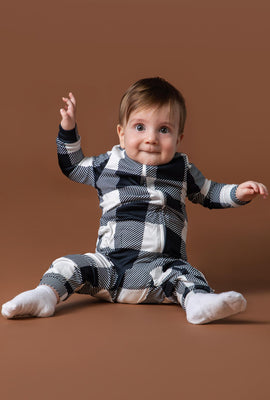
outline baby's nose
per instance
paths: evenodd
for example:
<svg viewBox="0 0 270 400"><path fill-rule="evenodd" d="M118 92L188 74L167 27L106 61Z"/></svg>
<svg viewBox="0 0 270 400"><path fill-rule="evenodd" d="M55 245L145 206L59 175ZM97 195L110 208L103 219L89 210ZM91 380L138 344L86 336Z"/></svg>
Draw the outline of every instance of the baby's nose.
<svg viewBox="0 0 270 400"><path fill-rule="evenodd" d="M155 131L154 130L150 130L147 132L146 139L146 143L151 143L151 144L159 142L158 141L158 137Z"/></svg>

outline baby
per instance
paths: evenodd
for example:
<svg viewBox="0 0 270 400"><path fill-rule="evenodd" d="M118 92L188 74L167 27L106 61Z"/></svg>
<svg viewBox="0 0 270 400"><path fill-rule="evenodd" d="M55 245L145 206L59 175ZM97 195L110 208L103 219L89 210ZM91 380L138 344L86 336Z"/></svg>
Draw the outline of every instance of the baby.
<svg viewBox="0 0 270 400"><path fill-rule="evenodd" d="M159 303L171 302L180 304L185 311L188 322L195 324L202 324L227 317L245 310L247 300L239 293L232 291L215 294L208 284L203 274L188 263L186 252L187 220L185 198L209 208L221 208L236 207L246 204L258 195L268 196L267 188L262 184L250 180L241 184L222 184L206 179L185 154L176 151L182 140L186 115L185 101L180 92L162 78L141 79L131 86L121 100L117 131L120 143L104 154L92 157L85 157L82 152L76 122L76 100L72 93L64 101L64 108L60 110L62 118L57 141L59 164L62 171L71 180L94 186L97 190L102 211L95 253L69 255L56 259L45 273L36 288L22 293L2 306L2 315L7 318L26 316L48 317L54 314L57 303L65 300L74 293L83 293L113 302L136 304L141 303Z"/></svg>

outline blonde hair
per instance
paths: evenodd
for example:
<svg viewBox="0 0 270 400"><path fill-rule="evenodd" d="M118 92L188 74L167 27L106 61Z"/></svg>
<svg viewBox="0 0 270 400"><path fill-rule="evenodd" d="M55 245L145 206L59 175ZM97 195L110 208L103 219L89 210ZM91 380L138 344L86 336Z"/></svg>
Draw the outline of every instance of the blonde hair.
<svg viewBox="0 0 270 400"><path fill-rule="evenodd" d="M169 104L172 112L178 109L179 111L179 134L183 133L186 117L186 110L185 101L181 93L177 89L164 79L159 77L155 77L153 78L147 78L139 80L131 86L129 88L123 96L120 103L119 116L119 124L123 126L129 119L132 112L140 108L146 108L155 105L159 107Z"/></svg>

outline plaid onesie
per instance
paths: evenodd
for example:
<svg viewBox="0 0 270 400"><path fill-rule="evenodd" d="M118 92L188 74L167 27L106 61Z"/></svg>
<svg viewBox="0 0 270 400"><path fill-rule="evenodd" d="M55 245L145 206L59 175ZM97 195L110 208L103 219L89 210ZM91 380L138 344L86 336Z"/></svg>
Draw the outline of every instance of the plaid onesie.
<svg viewBox="0 0 270 400"><path fill-rule="evenodd" d="M185 297L190 291L199 292L212 292L203 274L188 263L186 252L187 218L185 204L186 197L191 201L212 209L234 207L245 204L236 198L237 185L220 184L207 179L202 174L188 159L187 155L178 152L168 164L153 166L141 164L129 158L124 150L118 144L105 154L92 157L85 157L81 149L77 127L71 131L65 131L60 127L57 143L59 162L62 171L69 179L95 187L98 193L102 214L95 253L68 255L55 260L39 282L53 287L58 293L61 300L66 300L73 292L89 294L112 302L133 303L158 303L169 302L180 303L184 309Z"/></svg>

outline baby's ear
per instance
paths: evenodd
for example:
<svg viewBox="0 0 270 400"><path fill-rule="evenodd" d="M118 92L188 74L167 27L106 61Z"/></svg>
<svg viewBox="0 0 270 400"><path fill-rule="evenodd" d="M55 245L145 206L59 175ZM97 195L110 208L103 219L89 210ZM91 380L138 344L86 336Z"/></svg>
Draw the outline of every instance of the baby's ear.
<svg viewBox="0 0 270 400"><path fill-rule="evenodd" d="M180 144L182 141L184 137L184 134L182 133L178 135L177 144Z"/></svg>
<svg viewBox="0 0 270 400"><path fill-rule="evenodd" d="M117 127L117 133L118 135L121 148L125 149L123 148L125 148L124 139L124 130L122 126L123 125L118 124Z"/></svg>

